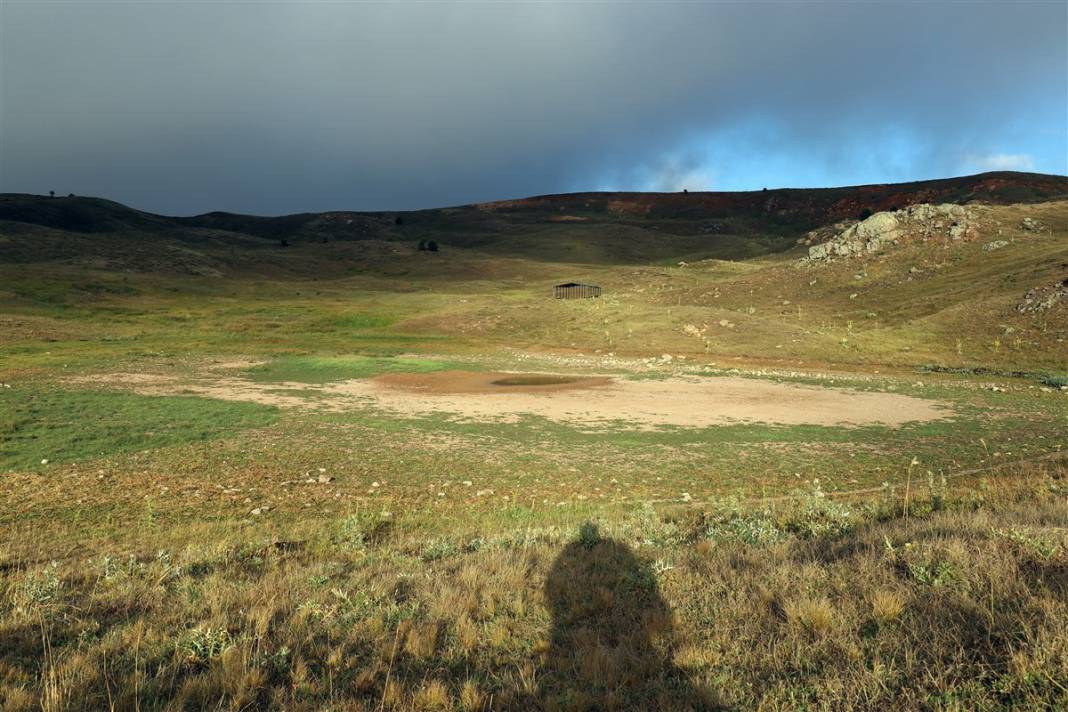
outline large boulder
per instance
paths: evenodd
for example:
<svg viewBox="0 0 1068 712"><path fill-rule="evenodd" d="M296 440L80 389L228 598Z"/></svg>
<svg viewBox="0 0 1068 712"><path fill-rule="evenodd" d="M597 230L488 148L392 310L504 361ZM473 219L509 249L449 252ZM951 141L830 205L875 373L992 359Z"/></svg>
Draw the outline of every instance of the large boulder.
<svg viewBox="0 0 1068 712"><path fill-rule="evenodd" d="M918 204L897 211L876 213L856 223L841 230L824 242L810 246L808 257L809 261L825 261L840 257L878 253L889 247L914 236L924 240L939 234L955 241L975 236L974 217L972 209L953 204L938 205ZM813 231L808 237L807 242L820 233Z"/></svg>

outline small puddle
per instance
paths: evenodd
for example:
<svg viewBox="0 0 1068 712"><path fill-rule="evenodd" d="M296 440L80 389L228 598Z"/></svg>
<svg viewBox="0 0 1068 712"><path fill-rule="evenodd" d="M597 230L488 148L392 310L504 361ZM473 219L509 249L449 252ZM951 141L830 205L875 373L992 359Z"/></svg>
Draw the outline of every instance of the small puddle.
<svg viewBox="0 0 1068 712"><path fill-rule="evenodd" d="M500 378L490 381L492 385L508 387L539 386L558 385L571 384L576 383L579 379L564 376L529 374Z"/></svg>
<svg viewBox="0 0 1068 712"><path fill-rule="evenodd" d="M431 394L481 394L513 397L520 393L540 394L555 393L579 389L591 389L606 386L613 382L611 378L600 376L586 376L545 373L488 372L468 371L440 371L427 373L390 373L375 377L372 381L379 385Z"/></svg>

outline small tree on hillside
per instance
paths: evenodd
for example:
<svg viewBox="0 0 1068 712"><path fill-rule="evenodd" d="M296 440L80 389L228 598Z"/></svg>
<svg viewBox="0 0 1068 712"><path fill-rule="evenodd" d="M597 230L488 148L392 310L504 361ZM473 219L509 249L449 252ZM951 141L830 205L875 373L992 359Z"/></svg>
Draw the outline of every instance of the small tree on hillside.
<svg viewBox="0 0 1068 712"><path fill-rule="evenodd" d="M426 244L426 251L437 252L439 249L438 244L433 240L429 240Z"/></svg>

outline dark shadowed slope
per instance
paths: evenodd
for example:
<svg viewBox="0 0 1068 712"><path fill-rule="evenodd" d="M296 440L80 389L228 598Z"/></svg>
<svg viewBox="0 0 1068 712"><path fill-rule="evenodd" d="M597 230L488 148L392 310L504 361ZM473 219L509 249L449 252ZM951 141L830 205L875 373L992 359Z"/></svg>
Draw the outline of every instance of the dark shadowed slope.
<svg viewBox="0 0 1068 712"><path fill-rule="evenodd" d="M266 217L217 212L191 217L166 217L138 211L108 200L83 197L50 197L22 194L0 194L0 234L20 236L18 242L0 243L0 262L25 262L37 250L67 257L93 256L114 235L148 250L156 241L200 250L227 249L230 258L241 259L233 250L352 241L416 242L430 238L448 247L462 247L505 256L585 263L635 263L697 258L741 259L787 250L803 232L829 223L917 203L982 203L999 204L1042 202L1068 196L1068 177L999 171L964 177L898 184L818 189L783 189L743 192L645 193L574 193L400 213L339 211ZM57 247L55 230L70 236Z"/></svg>

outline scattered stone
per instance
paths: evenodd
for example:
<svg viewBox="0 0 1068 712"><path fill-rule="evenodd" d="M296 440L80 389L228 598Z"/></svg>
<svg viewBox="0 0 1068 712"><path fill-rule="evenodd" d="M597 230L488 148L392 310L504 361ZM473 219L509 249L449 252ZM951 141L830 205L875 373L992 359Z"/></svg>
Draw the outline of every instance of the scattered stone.
<svg viewBox="0 0 1068 712"><path fill-rule="evenodd" d="M1008 246L1010 242L1003 240L995 240L984 245L982 249L985 252L990 252Z"/></svg>
<svg viewBox="0 0 1068 712"><path fill-rule="evenodd" d="M1051 284L1033 288L1026 293L1023 301L1016 305L1016 311L1020 313L1036 313L1050 310L1062 301L1068 304L1068 279Z"/></svg>
<svg viewBox="0 0 1068 712"><path fill-rule="evenodd" d="M326 484L331 482L334 478L332 476L321 474L317 478L317 482L321 484Z"/></svg>
<svg viewBox="0 0 1068 712"><path fill-rule="evenodd" d="M692 324L686 324L683 328L684 333L688 335L696 337L700 337L704 335L704 330Z"/></svg>
<svg viewBox="0 0 1068 712"><path fill-rule="evenodd" d="M1044 225L1039 221L1029 217L1024 217L1021 222L1020 227L1025 230L1035 232L1040 231L1044 229Z"/></svg>

